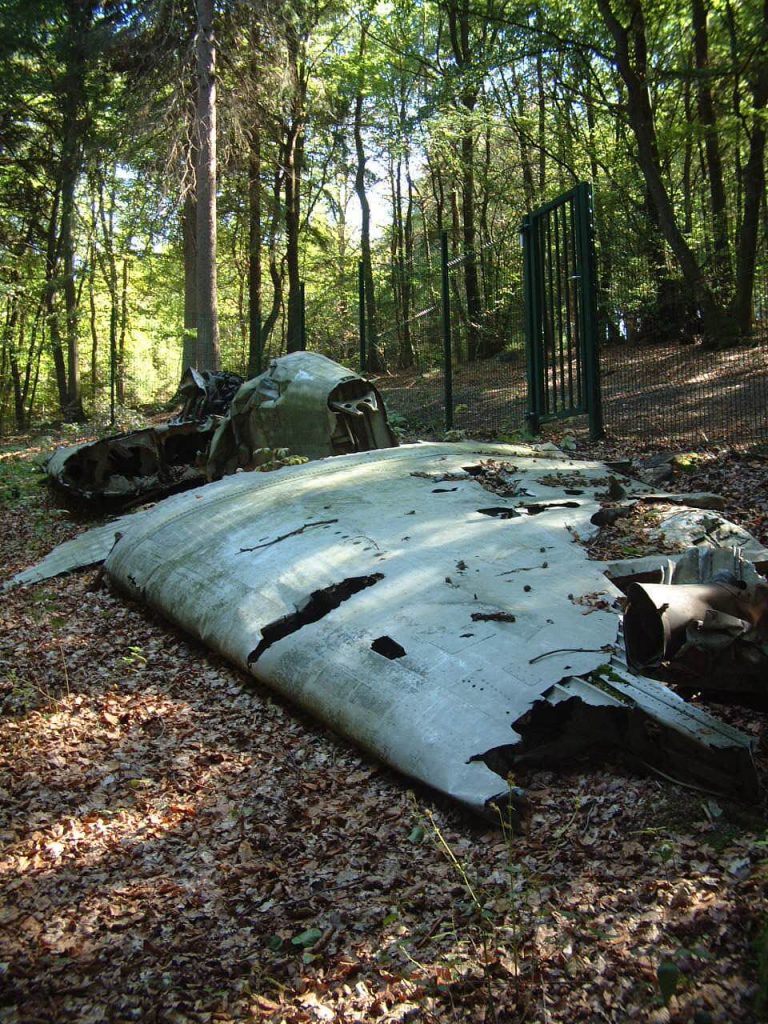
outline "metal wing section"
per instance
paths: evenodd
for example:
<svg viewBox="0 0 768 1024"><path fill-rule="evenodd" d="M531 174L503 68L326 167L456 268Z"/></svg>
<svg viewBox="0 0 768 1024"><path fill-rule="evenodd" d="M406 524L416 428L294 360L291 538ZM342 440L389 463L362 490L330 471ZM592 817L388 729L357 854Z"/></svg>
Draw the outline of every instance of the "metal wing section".
<svg viewBox="0 0 768 1024"><path fill-rule="evenodd" d="M563 468L562 455L509 446L424 444L339 457L270 474L242 474L167 500L140 517L110 553L105 571L120 585L244 669L393 766L481 812L505 787L503 777L521 757L535 761L540 709L562 704L559 688L585 707L617 706L616 690L596 683L616 649L617 613L609 607L618 592L573 538L588 535L605 466L579 463L585 485L579 498L566 500L546 483ZM733 756L743 765L741 790L753 789L749 741L680 701L671 722L649 707L640 717L651 720L660 750L669 729L702 748L704 761L716 763L704 780L708 786L733 785ZM626 707L649 703L638 688L624 695L615 714L592 716L603 734L583 748L622 751L629 735ZM491 461L503 460L502 486L490 494L483 478ZM647 763L647 728L645 738L634 760ZM584 731L590 714L576 718L574 728ZM598 592L607 599L585 605L583 599ZM573 753L573 743L561 742L563 757ZM545 760L559 760L553 743Z"/></svg>

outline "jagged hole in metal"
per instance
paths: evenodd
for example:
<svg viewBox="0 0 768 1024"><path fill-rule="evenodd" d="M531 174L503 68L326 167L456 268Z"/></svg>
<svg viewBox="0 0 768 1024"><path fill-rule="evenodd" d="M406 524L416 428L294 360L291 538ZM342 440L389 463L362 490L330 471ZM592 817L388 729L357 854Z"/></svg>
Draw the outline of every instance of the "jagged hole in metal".
<svg viewBox="0 0 768 1024"><path fill-rule="evenodd" d="M375 639L371 644L371 649L375 652L391 660L405 656L406 650L399 643L388 636L384 635Z"/></svg>
<svg viewBox="0 0 768 1024"><path fill-rule="evenodd" d="M267 624L261 631L262 638L258 645L248 656L248 664L252 664L259 660L265 651L275 643L305 626L319 620L337 608L345 601L355 594L373 585L385 577L381 572L364 576L348 578L340 582L312 592L296 611Z"/></svg>
<svg viewBox="0 0 768 1024"><path fill-rule="evenodd" d="M478 513L488 516L503 519L509 519L519 517L522 515L514 509L509 507L491 507L489 508L477 509Z"/></svg>

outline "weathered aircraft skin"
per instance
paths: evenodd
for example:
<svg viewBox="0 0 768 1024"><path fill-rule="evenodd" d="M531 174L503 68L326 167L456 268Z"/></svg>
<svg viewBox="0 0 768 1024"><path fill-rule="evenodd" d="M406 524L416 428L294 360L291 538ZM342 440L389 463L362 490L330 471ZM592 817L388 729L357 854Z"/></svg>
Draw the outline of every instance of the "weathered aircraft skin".
<svg viewBox="0 0 768 1024"><path fill-rule="evenodd" d="M312 459L346 453L398 446L389 426L383 401L372 383L318 353L297 352L272 360L266 372L247 382L233 373L186 370L178 391L184 402L180 413L167 423L56 450L46 469L52 485L82 503L122 509L205 484L209 480L272 460L275 449Z"/></svg>
<svg viewBox="0 0 768 1024"><path fill-rule="evenodd" d="M330 456L397 446L398 442L389 426L383 400L373 384L341 365L317 353L295 352L272 360L266 372L244 383L235 396L228 414L212 439L208 465L208 478L216 479L242 468L250 469L261 461L259 454L277 448L287 448L291 454L314 459Z"/></svg>
<svg viewBox="0 0 768 1024"><path fill-rule="evenodd" d="M578 462L581 494L567 497L552 476L567 476L571 464L558 452L472 443L456 445L423 444L328 459L267 474L242 473L170 499L120 523L121 535L105 562L106 573L120 588L154 608L213 649L391 765L482 813L505 791L505 776L520 765L553 764L577 755L610 753L710 789L752 799L757 791L750 739L685 703L660 683L632 675L622 666L617 638L618 612L610 605L621 595L575 538L589 536L607 474L603 464ZM494 459L493 494L482 484Z"/></svg>
<svg viewBox="0 0 768 1024"><path fill-rule="evenodd" d="M244 378L228 372L199 371L191 367L183 373L178 392L183 404L180 411L167 423L113 435L83 444L58 448L48 461L46 468L50 484L78 502L112 508L123 508L204 484L206 480L205 459L212 437Z"/></svg>
<svg viewBox="0 0 768 1024"><path fill-rule="evenodd" d="M169 423L116 435L76 446L58 448L48 461L46 469L50 481L55 487L79 502L111 508L123 508L204 484L206 479L203 455L207 450L219 421L217 417L209 417L201 422L191 421Z"/></svg>

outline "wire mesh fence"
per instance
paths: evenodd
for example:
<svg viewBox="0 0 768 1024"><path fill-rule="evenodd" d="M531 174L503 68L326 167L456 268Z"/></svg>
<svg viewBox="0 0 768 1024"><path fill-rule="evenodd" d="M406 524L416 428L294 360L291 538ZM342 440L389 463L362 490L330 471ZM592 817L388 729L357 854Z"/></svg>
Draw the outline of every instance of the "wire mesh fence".
<svg viewBox="0 0 768 1024"><path fill-rule="evenodd" d="M366 372L374 377L396 422L422 434L439 434L449 427L502 437L525 428L528 408L521 248L515 236L483 244L473 253L458 253L458 236L444 253L439 236L425 230L406 258L374 260L371 285L375 301L362 323ZM598 220L598 320L604 420L609 436L687 443L768 439L768 230L762 229L755 285L753 334L748 344L708 352L701 343L697 310L662 246L639 241L640 234ZM133 409L170 404L182 375L180 287L160 291L168 266L145 261L138 303L130 310L115 339L115 404ZM337 264L307 266L305 345L355 369L360 369L360 301L358 269L353 251ZM108 331L97 337L93 329L83 331L80 355L83 395L89 413L105 418L111 405L113 373ZM249 344L247 306L241 291L239 312L232 312L233 303L219 321L222 367L246 376ZM59 413L54 371L38 372L32 382L36 421L56 420ZM286 350L286 324L283 310L266 342L263 365ZM0 433L14 429L14 393L9 380L0 389ZM50 344L43 319L34 344L47 353ZM104 306L90 321L109 324L109 310ZM180 308L158 314L167 294ZM372 372L371 347L375 347L378 362Z"/></svg>
<svg viewBox="0 0 768 1024"><path fill-rule="evenodd" d="M768 241L762 240L755 281L753 333L748 343L718 351L703 347L698 313L679 276L651 254L618 243L619 236L605 232L598 247L598 309L601 380L605 426L610 436L682 443L742 442L768 439ZM500 435L524 428L528 403L520 254L517 249L501 251L488 246L480 275L483 305L469 317L463 269L472 257L465 254L448 260L451 344L445 346L439 265L412 263L412 294L420 299L407 321L397 318L398 304L393 300L387 327L379 337L387 371L376 381L389 407L415 431L439 432L449 427ZM485 358L468 359L471 331L484 342ZM412 365L402 368L403 338L413 349ZM446 388L446 374L451 376L451 388Z"/></svg>

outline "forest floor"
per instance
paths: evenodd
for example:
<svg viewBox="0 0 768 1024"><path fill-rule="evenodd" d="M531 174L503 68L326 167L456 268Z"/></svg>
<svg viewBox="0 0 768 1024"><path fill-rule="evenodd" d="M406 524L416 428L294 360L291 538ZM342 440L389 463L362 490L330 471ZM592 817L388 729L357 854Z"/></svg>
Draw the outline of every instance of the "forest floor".
<svg viewBox="0 0 768 1024"><path fill-rule="evenodd" d="M601 347L601 387L604 418L607 429L619 437L642 439L649 435L675 440L676 445L706 444L711 436L736 442L745 437L766 436L768 400L768 338L750 346L713 351L677 343L646 346L608 345ZM453 427L480 433L492 431L496 437L515 431L524 422L527 409L527 381L524 351L508 351L505 356L457 365L452 370ZM420 432L443 429L445 423L444 376L440 366L419 372L415 370L384 374L375 382L397 420ZM559 393L556 400L559 407L568 393L568 367L557 378Z"/></svg>
<svg viewBox="0 0 768 1024"><path fill-rule="evenodd" d="M742 807L610 764L575 765L567 770L529 772L514 781L528 790L533 814L515 835L482 824L383 767L140 607L101 585L94 570L0 596L0 1023L7 1024L130 1022L330 1021L581 1022L750 1022L762 1018L768 970L768 857L765 809ZM38 465L54 438L17 438L0 448L0 575L4 580L89 524L61 507L42 485ZM748 526L768 545L768 464L758 452L708 449L674 489L717 490L727 498L727 514ZM757 738L759 770L768 769L768 713L718 705L711 710ZM577 444L582 457L630 457L626 444Z"/></svg>

